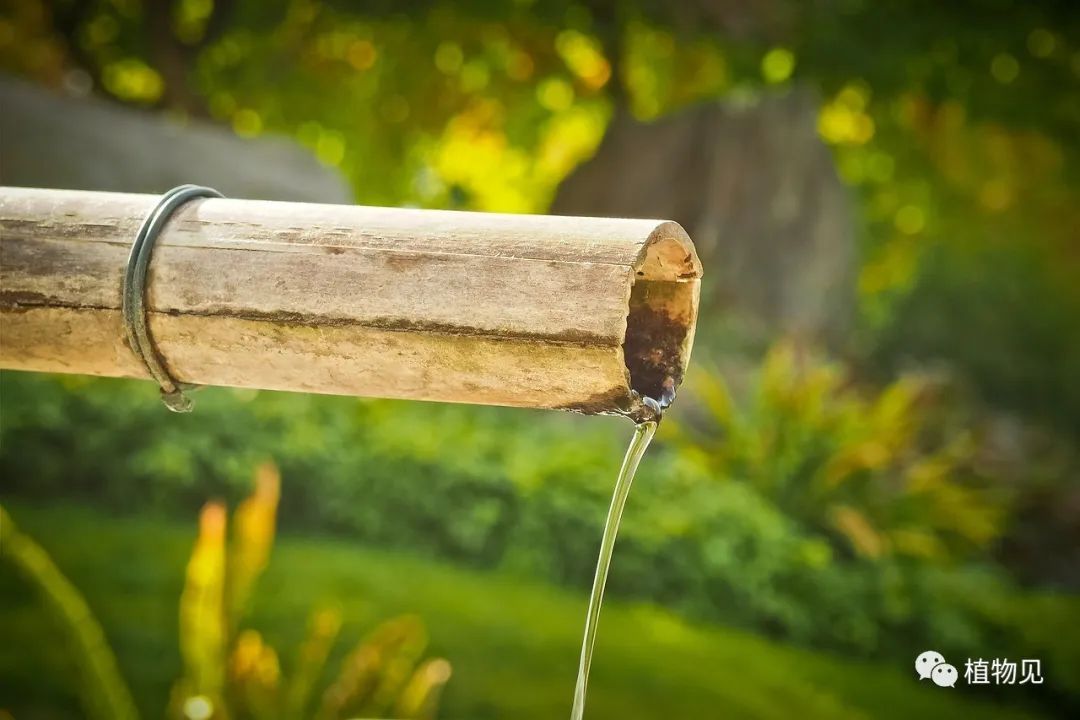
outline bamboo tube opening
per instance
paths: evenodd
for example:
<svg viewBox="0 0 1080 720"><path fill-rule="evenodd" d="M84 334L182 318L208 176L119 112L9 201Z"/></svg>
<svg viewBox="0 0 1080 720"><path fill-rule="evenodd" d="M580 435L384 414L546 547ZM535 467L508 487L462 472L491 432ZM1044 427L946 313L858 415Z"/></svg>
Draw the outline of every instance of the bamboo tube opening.
<svg viewBox="0 0 1080 720"><path fill-rule="evenodd" d="M701 267L692 243L681 226L671 221L658 225L645 244L636 267L630 294L626 333L623 345L623 354L631 390L639 397L651 397L663 408L672 402L689 363L696 323Z"/></svg>

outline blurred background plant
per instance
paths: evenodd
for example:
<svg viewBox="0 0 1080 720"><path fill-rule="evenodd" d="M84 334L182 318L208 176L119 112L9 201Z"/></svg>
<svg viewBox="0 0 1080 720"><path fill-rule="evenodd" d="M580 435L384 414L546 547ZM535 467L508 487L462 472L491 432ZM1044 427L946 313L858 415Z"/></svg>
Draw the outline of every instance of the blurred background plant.
<svg viewBox="0 0 1080 720"><path fill-rule="evenodd" d="M38 591L41 599L69 635L70 644L79 670L78 689L86 716L95 720L109 718L132 720L138 716L131 694L118 668L118 664L101 626L79 592L53 563L46 551L17 528L5 508L0 505L0 555Z"/></svg>
<svg viewBox="0 0 1080 720"><path fill-rule="evenodd" d="M968 557L988 546L1001 533L1004 499L995 495L971 465L976 444L970 430L934 416L941 413L940 391L927 377L900 377L868 398L836 364L821 364L789 344L780 344L767 353L757 381L750 389L748 407L737 409L728 385L719 374L705 374L694 384L712 423L686 422L675 425L681 432L675 443L714 477L739 479L773 501L779 510L807 529L830 537L834 551L870 559L893 557L940 562Z"/></svg>
<svg viewBox="0 0 1080 720"><path fill-rule="evenodd" d="M172 688L167 716L184 720L306 718L337 720L348 717L386 717L428 720L436 716L441 693L451 673L449 662L440 658L424 659L428 635L420 618L405 615L380 624L342 659L337 677L319 694L320 682L342 626L341 610L331 605L314 611L289 674L284 676L277 652L256 629L242 628L258 579L267 566L273 542L280 484L275 466L263 463L256 472L254 492L234 512L231 544L227 540L227 515L224 503L208 502L200 513L198 534L187 566L186 579L179 602L179 645L184 671ZM87 717L113 720L140 716L102 628L82 596L37 543L19 531L5 509L0 506L0 555L26 579L69 635L80 677L82 709Z"/></svg>
<svg viewBox="0 0 1080 720"><path fill-rule="evenodd" d="M994 698L1068 716L1080 708L1080 389L1080 287L1078 157L1080 134L1080 17L1068 2L983 0L948 3L861 0L675 3L550 0L391 3L326 0L178 0L167 2L8 1L0 17L0 67L62 93L155 112L175 125L217 124L250 143L290 137L365 203L513 212L571 212L667 215L687 225L705 262L706 278L693 372L660 433L630 502L609 587L615 597L664 606L695 622L740 627L777 643L814 649L812 660L777 667L828 667L833 653L907 669L909 656L932 646L950 657L1042 657L1049 679L1036 689L1000 688ZM492 618L502 617L501 584L525 577L585 591L625 427L598 420L513 411L207 389L194 417L169 416L138 382L1 374L0 468L5 496L39 506L73 499L100 512L154 517L185 516L214 496L238 503L247 493L251 467L272 456L292 482L282 488L281 525L291 535L425 557L435 566L471 566L491 574ZM482 718L505 699L517 718L543 706L542 668L508 655L518 681L448 696L453 713ZM639 717L648 685L626 663L609 683L640 702L606 705L602 675L593 685L613 716ZM479 631L444 654L469 658L473 641L500 656L519 630L493 618L490 646ZM785 696L730 667L728 687L782 703ZM467 610L450 596L432 611L454 626ZM851 697L840 678L822 675L806 682ZM905 696L872 704L918 714ZM535 609L530 618L554 636L549 615ZM802 694L776 716L814 705ZM762 705L746 699L744 715L768 716ZM749 663L755 677L771 678L763 663ZM454 684L479 689L459 671Z"/></svg>

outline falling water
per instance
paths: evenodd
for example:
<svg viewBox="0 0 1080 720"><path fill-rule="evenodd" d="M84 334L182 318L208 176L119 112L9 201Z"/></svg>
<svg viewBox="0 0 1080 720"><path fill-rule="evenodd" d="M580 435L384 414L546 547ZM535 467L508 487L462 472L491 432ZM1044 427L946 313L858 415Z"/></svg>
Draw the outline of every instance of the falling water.
<svg viewBox="0 0 1080 720"><path fill-rule="evenodd" d="M659 407L653 402L648 402L656 411L655 419L637 424L617 478L604 529L587 612L571 720L583 720L588 678L594 648L600 611L615 541L624 509L638 465L656 431L660 416Z"/></svg>

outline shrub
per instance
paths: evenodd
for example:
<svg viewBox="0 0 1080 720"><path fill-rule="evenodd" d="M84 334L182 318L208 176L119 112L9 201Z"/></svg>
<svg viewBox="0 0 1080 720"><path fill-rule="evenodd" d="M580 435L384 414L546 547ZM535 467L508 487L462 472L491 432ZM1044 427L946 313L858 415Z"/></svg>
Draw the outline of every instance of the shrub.
<svg viewBox="0 0 1080 720"><path fill-rule="evenodd" d="M450 675L450 665L441 658L422 660L427 646L426 630L418 617L405 616L382 623L344 658L336 679L318 696L318 683L342 622L340 612L331 606L314 612L295 667L287 678L283 677L277 653L256 630L242 627L258 579L267 565L275 531L280 483L276 468L265 464L257 471L255 492L241 503L233 517L232 543L227 542L227 514L222 502L207 503L200 514L199 531L187 568L186 580L179 604L179 635L184 674L174 684L166 715L182 720L299 718L386 717L430 719L436 716L441 691ZM76 661L81 671L80 693L87 716L95 718L137 718L136 708L102 630L83 598L35 542L21 533L0 506L0 539L5 549L3 556L36 588L71 637Z"/></svg>
<svg viewBox="0 0 1080 720"><path fill-rule="evenodd" d="M828 537L838 551L870 559L893 556L939 562L967 557L982 550L1002 532L1005 507L992 482L976 473L972 460L976 445L969 431L948 423L933 380L908 376L870 393L857 387L838 365L817 361L791 344L781 343L769 352L746 402L736 403L720 374L698 376L696 386L701 401L698 422L677 423L677 442L684 452L715 478L749 484L805 529Z"/></svg>
<svg viewBox="0 0 1080 720"><path fill-rule="evenodd" d="M996 624L955 599L964 594L935 595L934 578L942 571L956 576L955 586L983 594L1005 595L1010 591L1000 572L966 573L999 531L1005 508L971 469L972 438L950 430L933 383L908 377L876 393L858 389L835 365L802 359L792 346L778 346L741 402L715 377L699 374L689 385L701 402L664 422L655 450L646 458L629 504L609 584L611 594L655 600L685 612L815 646L876 655L950 637L951 648L976 648ZM480 566L501 566L584 589L590 583L613 477L630 428L607 422L523 411L211 389L201 392L195 414L181 418L163 411L149 387L116 381L56 379L4 373L5 410L0 464L12 490L28 496L78 491L116 507L192 507L209 493L238 498L260 457L274 457L290 481L282 490L282 524L289 527L344 534L373 544L405 548Z"/></svg>

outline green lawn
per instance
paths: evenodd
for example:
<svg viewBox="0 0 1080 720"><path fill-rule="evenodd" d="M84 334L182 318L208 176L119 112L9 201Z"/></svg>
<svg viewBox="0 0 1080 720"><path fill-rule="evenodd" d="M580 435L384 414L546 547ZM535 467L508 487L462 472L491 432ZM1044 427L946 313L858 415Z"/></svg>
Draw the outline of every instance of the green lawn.
<svg viewBox="0 0 1080 720"><path fill-rule="evenodd" d="M260 629L281 652L285 666L303 634L311 606L335 599L345 608L345 638L356 639L378 620L404 612L418 612L429 624L434 652L449 658L455 671L443 703L443 718L566 718L569 712L586 596L493 573L467 571L413 557L365 549L338 540L281 537L262 583L250 625ZM604 609L587 713L588 718L852 718L1023 717L1019 713L961 692L917 683L909 657L876 666L784 647L738 631L691 624L656 607L611 602ZM104 625L146 717L160 717L172 678L177 674L176 617L184 566L194 535L194 524L112 516L70 506L44 508L18 504L7 507L22 529L36 538L82 591ZM77 716L78 708L71 689L72 669L59 633L9 567L0 564L0 708L9 707L18 719Z"/></svg>

